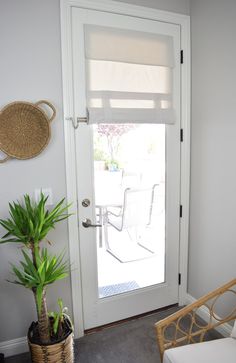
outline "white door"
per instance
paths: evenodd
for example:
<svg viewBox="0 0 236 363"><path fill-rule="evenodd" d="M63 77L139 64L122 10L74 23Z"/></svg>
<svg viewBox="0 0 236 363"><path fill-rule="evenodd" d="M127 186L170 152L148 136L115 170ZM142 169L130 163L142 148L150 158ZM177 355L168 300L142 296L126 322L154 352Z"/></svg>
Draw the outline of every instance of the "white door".
<svg viewBox="0 0 236 363"><path fill-rule="evenodd" d="M88 329L173 304L178 302L179 227L180 156L180 60L180 35L179 26L140 18L84 9L72 8L72 35L74 98L74 112L81 117L87 117L85 46L85 26L89 25L126 30L169 36L173 40L174 58L174 67L172 71L173 93L173 104L175 112L175 123L170 125L137 123L110 126L108 122L103 125L89 125L81 122L76 132L77 183L79 218L79 240L81 256L84 326ZM88 219L94 224L102 227L85 227ZM135 209L143 211L143 215L134 213ZM144 216L145 209L149 215Z"/></svg>

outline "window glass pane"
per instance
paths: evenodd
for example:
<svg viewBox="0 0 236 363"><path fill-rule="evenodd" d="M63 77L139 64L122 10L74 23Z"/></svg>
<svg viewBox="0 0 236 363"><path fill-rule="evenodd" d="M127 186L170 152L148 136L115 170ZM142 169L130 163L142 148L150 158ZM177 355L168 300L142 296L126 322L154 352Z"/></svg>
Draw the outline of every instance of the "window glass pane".
<svg viewBox="0 0 236 363"><path fill-rule="evenodd" d="M165 166L166 162L165 149L165 125L105 124L93 125L94 135L94 158L95 190L97 222L103 225L97 232L97 242L99 297L103 298L165 282Z"/></svg>

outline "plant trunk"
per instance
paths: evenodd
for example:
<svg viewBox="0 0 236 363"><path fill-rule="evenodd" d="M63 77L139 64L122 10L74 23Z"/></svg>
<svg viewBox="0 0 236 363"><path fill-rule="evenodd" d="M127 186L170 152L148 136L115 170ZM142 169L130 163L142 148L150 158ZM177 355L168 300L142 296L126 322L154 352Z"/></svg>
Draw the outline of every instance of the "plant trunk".
<svg viewBox="0 0 236 363"><path fill-rule="evenodd" d="M30 246L31 250L33 263L35 267L36 268L37 268L36 259L35 253L35 249L34 242L31 242L31 248Z"/></svg>
<svg viewBox="0 0 236 363"><path fill-rule="evenodd" d="M46 291L44 288L42 296L41 312L38 311L38 309L37 307L38 322L39 335L41 343L47 343L50 341L49 328L49 321L47 309L46 300ZM36 305L37 306L36 293L37 292L33 289Z"/></svg>

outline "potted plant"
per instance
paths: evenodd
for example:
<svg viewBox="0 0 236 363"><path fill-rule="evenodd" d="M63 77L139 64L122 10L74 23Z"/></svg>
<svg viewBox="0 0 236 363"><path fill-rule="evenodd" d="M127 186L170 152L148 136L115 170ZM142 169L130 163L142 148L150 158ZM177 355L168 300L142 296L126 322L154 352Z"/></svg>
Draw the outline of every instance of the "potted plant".
<svg viewBox="0 0 236 363"><path fill-rule="evenodd" d="M9 219L0 219L0 225L6 230L6 234L0 239L0 243L14 243L22 245L22 259L19 266L12 265L12 270L16 279L12 282L16 284L21 285L31 290L34 296L37 314L37 322L31 324L28 334L28 341L31 353L33 363L49 362L48 363L73 363L73 334L71 321L63 308L61 299L59 302L60 313L52 313L48 314L46 299L46 290L49 285L68 276L69 270L68 262L64 258L64 254L56 255L51 255L46 247L42 247L42 241L44 241L49 231L55 227L55 224L69 217L68 210L69 205L64 205L64 198L50 211L46 209L46 203L48 198L41 193L40 200L36 203L27 195L25 195L22 203L18 202L9 203L10 215Z"/></svg>

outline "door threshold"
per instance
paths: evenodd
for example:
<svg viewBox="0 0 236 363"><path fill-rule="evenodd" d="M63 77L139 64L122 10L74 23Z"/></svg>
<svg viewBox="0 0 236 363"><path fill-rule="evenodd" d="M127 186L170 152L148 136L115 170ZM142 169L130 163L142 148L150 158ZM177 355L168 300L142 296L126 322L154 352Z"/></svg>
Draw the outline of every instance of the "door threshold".
<svg viewBox="0 0 236 363"><path fill-rule="evenodd" d="M178 307L178 303L170 305L161 308L144 313L137 315L124 319L113 322L97 327L92 328L90 329L84 330L84 334L87 335L100 331L107 328L116 326L124 323L127 322L141 318L146 316L151 315L155 313L167 310L174 307Z"/></svg>

